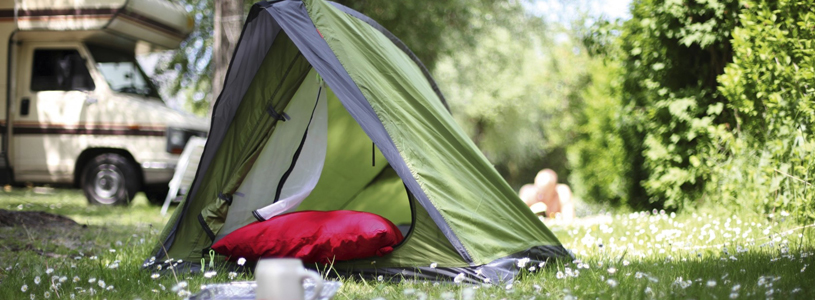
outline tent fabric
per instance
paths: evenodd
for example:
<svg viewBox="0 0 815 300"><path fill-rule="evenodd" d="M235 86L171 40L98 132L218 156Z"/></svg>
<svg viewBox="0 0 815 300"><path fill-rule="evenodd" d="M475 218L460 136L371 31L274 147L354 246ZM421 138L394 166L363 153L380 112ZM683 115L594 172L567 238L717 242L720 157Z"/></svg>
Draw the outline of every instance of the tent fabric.
<svg viewBox="0 0 815 300"><path fill-rule="evenodd" d="M276 185L274 179L270 180L273 185L268 185L270 177L259 175L257 184L277 187L274 193L274 203L254 211L253 213L260 222L280 214L294 211L300 204L314 189L320 177L325 160L327 123L326 110L326 99L321 86L317 90L316 101L306 128L300 131L295 127L291 131L305 133L294 154L292 154L289 168L264 168L282 161L288 161L289 156L285 152L273 150L268 164L257 160L255 166L265 166L262 168L255 167L251 170L266 170L285 171ZM282 145L291 144L291 139L283 135L281 141L273 140L269 142L273 145ZM251 187L246 187L247 192L256 192L252 189L259 189L261 195L267 195L262 187ZM302 103L310 104L310 101L297 101L297 95L289 107ZM283 124L274 133L281 132ZM241 186L241 190L246 186L245 182ZM307 86L301 84L301 88ZM302 108L308 109L308 105Z"/></svg>
<svg viewBox="0 0 815 300"><path fill-rule="evenodd" d="M372 140L377 145L391 165L405 182L409 190L416 195L419 202L427 211L438 227L442 230L458 252L467 262L472 262L470 255L446 222L440 212L428 202L427 198L417 181L413 179L410 169L391 138L385 126L399 124L383 124L360 88L338 59L343 54L329 47L327 43L332 37L324 38L325 34L321 30L318 22L319 16L311 18L306 10L305 3L298 1L282 1L267 9L279 22L284 31L299 33L290 36L301 52L324 79L341 100L345 107ZM336 12L328 18L339 16L340 12Z"/></svg>
<svg viewBox="0 0 815 300"><path fill-rule="evenodd" d="M307 147L325 148L324 161L318 155L305 155L323 168L304 173L312 181L319 172L316 185L306 184L300 195L307 195L295 209L334 210L351 209L376 213L399 225L410 225L405 240L386 256L335 263L334 269L351 274L381 274L449 277L462 273L474 280L486 277L496 281L513 277L519 270L512 262L520 258L529 258L531 264L569 255L557 239L524 204L452 118L432 78L403 44L370 19L345 7L321 0L283 0L256 4L252 9L237 47L223 90L214 108L212 130L191 191L161 235L162 246L156 254L194 262L219 238L255 220L249 212L275 203L281 191L293 183L258 174L283 174L304 159L290 153L295 145L301 151L311 130L309 126L289 141L274 139L287 124L285 118L297 102L307 102L313 107L315 98L299 96L319 92L326 108L325 144L313 144ZM265 148L284 149L274 163L261 162ZM264 185L257 178L267 178L275 193L252 187ZM249 199L244 195L261 191L269 196ZM314 84L318 73L325 85Z"/></svg>
<svg viewBox="0 0 815 300"><path fill-rule="evenodd" d="M317 29L362 93L361 102L369 103L388 135L392 138L396 153L383 150L385 156L423 207L430 213L436 223L445 223L449 228L439 226L464 259L475 264L485 264L497 259L538 245L543 241L556 245L558 240L537 218L518 197L513 190L501 177L479 150L457 125L438 99L422 73L409 57L396 47L382 34L362 21L340 11L324 1L305 1L306 5ZM438 208L440 220L431 213L432 208ZM400 168L400 158L409 166ZM381 150L389 145L382 145L374 138ZM353 116L352 108L346 107ZM456 238L466 240L459 243ZM357 119L364 128L365 124ZM502 212L496 216L495 211Z"/></svg>
<svg viewBox="0 0 815 300"><path fill-rule="evenodd" d="M264 168L253 167L246 176L238 189L233 195L233 201L241 204L229 208L224 226L216 237L216 242L228 233L256 220L255 211L265 210L262 216L264 220L281 213L292 211L313 189L322 170L326 155L327 115L326 93L321 89L316 73L312 70L305 78L289 105L285 110L290 119L282 123L275 129L254 164ZM282 178L291 165L295 166L295 170L286 182L290 182L281 192L291 197L283 196L281 200L269 205L269 200L274 198ZM299 162L294 164L293 157L307 128L308 136L304 143Z"/></svg>

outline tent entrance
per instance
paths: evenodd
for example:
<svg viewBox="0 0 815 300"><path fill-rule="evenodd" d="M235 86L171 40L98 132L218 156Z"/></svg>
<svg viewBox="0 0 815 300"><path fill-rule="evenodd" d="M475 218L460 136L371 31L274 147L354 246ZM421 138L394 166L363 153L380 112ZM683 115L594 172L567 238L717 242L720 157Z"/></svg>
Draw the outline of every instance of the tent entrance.
<svg viewBox="0 0 815 300"><path fill-rule="evenodd" d="M315 71L311 69L285 109L277 113L288 119L279 122L250 170L233 196L235 205L230 206L223 228L216 235L215 242L236 229L258 220L264 220L286 212L309 210L350 210L370 212L389 219L407 235L414 223L413 201L402 180L390 166L385 158L331 90L321 82Z"/></svg>

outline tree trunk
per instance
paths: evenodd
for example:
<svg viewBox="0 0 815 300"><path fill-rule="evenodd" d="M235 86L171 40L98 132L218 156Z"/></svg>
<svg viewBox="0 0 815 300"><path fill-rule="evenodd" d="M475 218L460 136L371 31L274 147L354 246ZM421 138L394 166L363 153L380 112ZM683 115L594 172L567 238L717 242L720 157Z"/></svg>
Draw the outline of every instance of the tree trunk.
<svg viewBox="0 0 815 300"><path fill-rule="evenodd" d="M212 86L210 98L210 113L215 102L222 90L224 81L233 52L240 36L244 16L243 1L219 0L214 0L215 15L214 16L214 38L212 47L213 71Z"/></svg>

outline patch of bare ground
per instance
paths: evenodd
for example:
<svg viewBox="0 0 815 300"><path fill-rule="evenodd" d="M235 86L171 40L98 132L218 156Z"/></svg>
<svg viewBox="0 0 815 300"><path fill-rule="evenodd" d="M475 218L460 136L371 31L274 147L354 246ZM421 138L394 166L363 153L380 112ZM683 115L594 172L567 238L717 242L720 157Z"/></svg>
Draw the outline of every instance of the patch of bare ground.
<svg viewBox="0 0 815 300"><path fill-rule="evenodd" d="M18 226L33 227L56 226L60 227L79 226L76 222L66 217L59 215L44 212L34 211L12 211L0 209L0 227L13 227Z"/></svg>

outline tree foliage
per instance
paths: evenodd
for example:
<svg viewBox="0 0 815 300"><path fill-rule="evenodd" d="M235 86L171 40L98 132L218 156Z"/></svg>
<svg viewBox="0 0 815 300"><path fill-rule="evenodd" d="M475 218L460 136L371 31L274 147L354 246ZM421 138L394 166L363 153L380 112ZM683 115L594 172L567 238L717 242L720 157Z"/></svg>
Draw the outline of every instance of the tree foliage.
<svg viewBox="0 0 815 300"><path fill-rule="evenodd" d="M746 7L740 17L741 26L733 32L733 39L735 55L734 63L728 66L724 75L719 78L722 84L720 90L730 101L730 106L738 112L740 129L757 138L759 142L775 136L789 134L789 129L804 129L809 132L815 123L815 106L813 102L815 71L815 52L813 42L815 38L815 1L772 1L770 2L745 2Z"/></svg>
<svg viewBox="0 0 815 300"><path fill-rule="evenodd" d="M739 18L740 24L732 33L734 61L725 68L725 73L719 77L719 90L729 101L729 105L736 113L738 128L729 135L722 135L722 144L730 150L730 155L719 158L721 170L714 179L715 187L711 192L722 196L722 202L740 205L747 205L767 212L784 211L793 213L795 217L811 220L815 218L815 205L812 201L812 179L815 175L815 142L812 137L815 118L815 101L813 83L815 76L815 0L745 1Z"/></svg>
<svg viewBox="0 0 815 300"><path fill-rule="evenodd" d="M624 23L621 38L622 85L620 91L624 113L632 117L630 124L621 124L627 153L627 162L634 171L632 175L641 182L642 190L630 192L629 203L637 207L682 207L686 202L704 199L704 189L712 168L703 161L704 156L712 150L712 133L719 125L728 126L733 123L732 116L724 110L725 98L717 92L717 77L732 58L730 33L736 25L738 1L730 0L680 1L642 0L634 2L632 9L632 19Z"/></svg>
<svg viewBox="0 0 815 300"><path fill-rule="evenodd" d="M598 200L626 203L636 208L664 207L679 208L704 202L722 203L731 207L770 212L781 210L809 220L815 218L815 206L811 202L812 179L815 174L815 143L811 140L814 114L812 79L815 74L812 42L815 38L815 15L812 0L760 1L672 1L642 0L633 2L632 18L622 25L618 39L607 37L618 28L602 23L583 34L584 44L593 55L604 57L611 69L612 78L599 95L591 96L575 110L578 130L575 142L570 145L570 161L579 195ZM601 73L591 72L594 79L602 79ZM593 94L591 85L583 93Z"/></svg>
<svg viewBox="0 0 815 300"><path fill-rule="evenodd" d="M631 192L639 192L639 181L635 180L637 170L631 168L623 129L628 128L622 124L631 124L638 115L627 115L617 91L619 90L621 73L620 62L616 59L619 48L618 36L620 24L598 19L592 26L575 34L580 37L587 54L587 67L584 73L586 84L574 92L576 96L570 102L569 114L573 115L575 122L573 139L566 145L571 172L569 180L576 195L582 199L604 202L616 206L627 205L629 198L636 198Z"/></svg>
<svg viewBox="0 0 815 300"><path fill-rule="evenodd" d="M585 55L575 40L569 38L555 43L553 36L564 29L546 25L542 19L518 13L487 17L479 19L485 30L475 38L473 47L461 48L440 60L435 73L441 87L450 103L451 110L457 121L507 180L515 187L531 182L536 172L544 168L553 168L563 180L567 180L569 168L564 147L571 139L574 120L568 112L572 93L585 83L584 73L586 66Z"/></svg>

